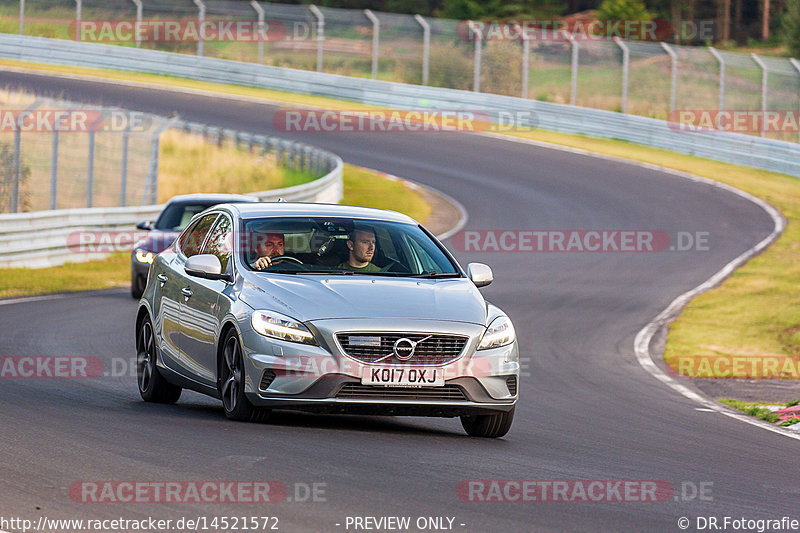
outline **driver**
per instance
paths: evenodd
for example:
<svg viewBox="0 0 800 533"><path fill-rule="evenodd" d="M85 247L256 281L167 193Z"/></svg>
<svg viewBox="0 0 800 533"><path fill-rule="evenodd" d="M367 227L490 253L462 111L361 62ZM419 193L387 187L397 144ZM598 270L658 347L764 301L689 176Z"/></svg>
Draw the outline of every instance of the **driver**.
<svg viewBox="0 0 800 533"><path fill-rule="evenodd" d="M350 234L346 244L349 250L349 254L348 261L340 263L337 268L347 270L369 272L381 272L380 268L371 262L373 258L375 251L376 240L374 231L366 227L361 229L355 229Z"/></svg>
<svg viewBox="0 0 800 533"><path fill-rule="evenodd" d="M255 245L255 251L258 258L253 264L253 268L260 270L276 264L281 264L280 260L275 262L271 259L284 255L285 239L283 233L277 233L271 232L258 235Z"/></svg>

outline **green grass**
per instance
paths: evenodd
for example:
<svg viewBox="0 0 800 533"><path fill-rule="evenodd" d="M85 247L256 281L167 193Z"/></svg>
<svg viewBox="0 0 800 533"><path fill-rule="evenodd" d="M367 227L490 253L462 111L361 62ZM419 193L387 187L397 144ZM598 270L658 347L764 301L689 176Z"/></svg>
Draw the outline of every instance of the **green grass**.
<svg viewBox="0 0 800 533"><path fill-rule="evenodd" d="M762 403L746 402L738 400L726 398L718 401L740 411L770 423L777 423L780 419L779 415L763 406L767 404ZM781 423L780 426L790 426L800 422L800 418L792 418ZM797 402L790 402L784 405L788 407L798 404Z"/></svg>
<svg viewBox="0 0 800 533"><path fill-rule="evenodd" d="M350 165L344 165L344 196L341 204L354 205L399 211L424 224L431 213L431 207L419 192L410 188L402 181L389 179L379 173Z"/></svg>

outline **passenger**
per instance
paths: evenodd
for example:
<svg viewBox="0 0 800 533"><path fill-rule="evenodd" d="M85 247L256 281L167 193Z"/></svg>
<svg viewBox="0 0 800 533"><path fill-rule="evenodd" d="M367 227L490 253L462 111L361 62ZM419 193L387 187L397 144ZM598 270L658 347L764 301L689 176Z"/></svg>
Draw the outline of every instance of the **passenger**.
<svg viewBox="0 0 800 533"><path fill-rule="evenodd" d="M283 234L279 233L261 233L257 235L254 248L258 258L254 261L252 266L254 269L261 270L275 264L279 264L283 261L273 261L273 258L279 257L284 255L285 238Z"/></svg>
<svg viewBox="0 0 800 533"><path fill-rule="evenodd" d="M376 238L373 230L364 228L365 229L355 229L350 234L346 244L349 250L349 257L347 262L340 263L336 268L354 271L373 272L381 272L380 268L371 262L375 252Z"/></svg>

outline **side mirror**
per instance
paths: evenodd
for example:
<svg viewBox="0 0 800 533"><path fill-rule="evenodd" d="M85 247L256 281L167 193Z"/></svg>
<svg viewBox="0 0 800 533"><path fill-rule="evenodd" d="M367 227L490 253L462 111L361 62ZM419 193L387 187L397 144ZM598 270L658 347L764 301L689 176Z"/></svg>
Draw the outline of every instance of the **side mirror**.
<svg viewBox="0 0 800 533"><path fill-rule="evenodd" d="M467 267L467 272L468 276L477 287L483 287L492 283L493 279L493 274L490 267L481 263L470 263Z"/></svg>
<svg viewBox="0 0 800 533"><path fill-rule="evenodd" d="M152 230L153 226L153 221L149 220L145 221L143 221L138 223L135 227L140 230L148 231Z"/></svg>
<svg viewBox="0 0 800 533"><path fill-rule="evenodd" d="M212 254L200 254L188 258L185 265L185 270L187 274L205 279L218 280L229 280L229 276L222 273L222 267L218 257Z"/></svg>

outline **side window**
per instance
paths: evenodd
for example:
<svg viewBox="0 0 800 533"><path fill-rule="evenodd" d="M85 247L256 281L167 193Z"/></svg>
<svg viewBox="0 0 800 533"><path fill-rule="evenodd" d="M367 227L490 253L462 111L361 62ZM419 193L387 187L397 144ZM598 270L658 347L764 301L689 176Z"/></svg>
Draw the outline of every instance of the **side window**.
<svg viewBox="0 0 800 533"><path fill-rule="evenodd" d="M203 251L204 254L212 254L218 257L222 266L222 272L227 272L233 247L232 244L232 225L230 219L226 216L222 215L214 228L210 234Z"/></svg>
<svg viewBox="0 0 800 533"><path fill-rule="evenodd" d="M199 254L206 236L211 228L218 215L216 214L209 214L202 218L185 233L180 243L181 251L188 257Z"/></svg>

